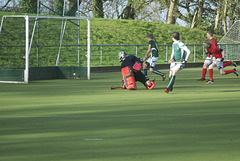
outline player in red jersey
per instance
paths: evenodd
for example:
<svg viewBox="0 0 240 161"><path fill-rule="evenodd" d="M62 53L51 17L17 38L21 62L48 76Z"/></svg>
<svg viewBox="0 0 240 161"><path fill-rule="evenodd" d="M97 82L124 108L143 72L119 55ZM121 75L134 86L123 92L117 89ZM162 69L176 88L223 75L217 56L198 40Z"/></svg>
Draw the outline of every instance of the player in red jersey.
<svg viewBox="0 0 240 161"><path fill-rule="evenodd" d="M239 75L236 68L232 69L234 70L230 70L224 71L223 69L224 53L224 51L216 46L212 45L211 41L210 39L206 39L204 42L204 44L206 47L207 51L210 55L210 61L212 61L212 63L209 67L209 79L206 83L206 84L210 84L214 83L213 78L213 67L218 67L218 68L220 72L220 74L225 75L232 73L236 74L237 76Z"/></svg>
<svg viewBox="0 0 240 161"><path fill-rule="evenodd" d="M207 69L210 64L212 64L211 58L210 57L210 53L206 52L207 55L208 53L208 55L204 62L202 72L202 78L197 81L201 82L205 82L206 81L205 77L207 72ZM206 35L208 39L212 40L211 41L211 45L213 46L217 46L217 42L216 39L213 38L213 33L212 31L208 31ZM230 62L223 63L223 68L225 68L227 66L232 65L236 67L238 65L234 62L232 61L228 61Z"/></svg>

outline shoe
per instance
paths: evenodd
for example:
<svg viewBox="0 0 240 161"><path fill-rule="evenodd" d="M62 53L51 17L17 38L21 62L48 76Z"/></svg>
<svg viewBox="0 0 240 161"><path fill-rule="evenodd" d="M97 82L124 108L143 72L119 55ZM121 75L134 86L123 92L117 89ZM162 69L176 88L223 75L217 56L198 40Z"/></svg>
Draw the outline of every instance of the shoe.
<svg viewBox="0 0 240 161"><path fill-rule="evenodd" d="M166 78L166 74L163 74L162 79L163 77L163 82Z"/></svg>
<svg viewBox="0 0 240 161"><path fill-rule="evenodd" d="M200 78L202 79L198 79L198 82L206 82L206 79Z"/></svg>
<svg viewBox="0 0 240 161"><path fill-rule="evenodd" d="M237 71L237 68L232 69L235 70L234 75L235 73L238 78L239 74Z"/></svg>
<svg viewBox="0 0 240 161"><path fill-rule="evenodd" d="M169 89L167 87L164 91L165 93L169 93Z"/></svg>
<svg viewBox="0 0 240 161"><path fill-rule="evenodd" d="M212 80L213 81L209 80L204 83L206 84L213 84L215 82Z"/></svg>
<svg viewBox="0 0 240 161"><path fill-rule="evenodd" d="M237 65L234 61L230 60L231 64L232 65L236 67L237 67Z"/></svg>

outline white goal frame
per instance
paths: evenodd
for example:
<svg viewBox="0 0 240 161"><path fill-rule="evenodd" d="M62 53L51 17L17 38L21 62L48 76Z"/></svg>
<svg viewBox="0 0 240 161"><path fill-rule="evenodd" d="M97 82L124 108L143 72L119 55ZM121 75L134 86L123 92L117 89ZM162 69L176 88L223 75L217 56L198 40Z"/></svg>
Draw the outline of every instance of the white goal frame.
<svg viewBox="0 0 240 161"><path fill-rule="evenodd" d="M82 17L60 17L42 16L38 16L20 15L6 15L2 17L2 20L0 28L0 34L1 32L2 26L5 18L24 18L25 20L25 62L24 79L24 83L27 84L29 80L29 57L31 46L31 40L29 37L29 18L42 19L61 19L66 21L69 20L78 20L83 19L87 20L87 58L87 79L91 80L90 79L90 46L91 48L90 41L90 18ZM8 82L10 83L20 83L22 82ZM35 22L34 28L36 27L36 23ZM0 81L3 82L7 82L9 81ZM56 66L58 66L58 63L56 63ZM33 33L34 35L34 32ZM32 36L33 38L33 35ZM59 58L59 55L58 56Z"/></svg>

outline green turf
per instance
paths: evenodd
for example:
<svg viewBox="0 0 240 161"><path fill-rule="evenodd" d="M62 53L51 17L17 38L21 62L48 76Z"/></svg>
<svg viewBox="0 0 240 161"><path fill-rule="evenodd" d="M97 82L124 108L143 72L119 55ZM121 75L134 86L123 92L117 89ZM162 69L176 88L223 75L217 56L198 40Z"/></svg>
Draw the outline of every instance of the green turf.
<svg viewBox="0 0 240 161"><path fill-rule="evenodd" d="M163 91L168 83L168 78L163 82L159 76L151 74L151 79L156 78L157 82L156 89L148 90L141 84L137 82L138 90L132 91L119 89L109 90L110 85L119 86L121 82L121 73L93 73L90 80L48 80L31 82L27 85L21 84L0 84L0 161L7 161L130 161L238 161L240 157L240 105L240 79L233 74L222 76L214 70L215 84L207 85L195 81L201 77L201 68L196 69L185 69L179 72L176 78L175 87L172 93L167 94Z"/></svg>

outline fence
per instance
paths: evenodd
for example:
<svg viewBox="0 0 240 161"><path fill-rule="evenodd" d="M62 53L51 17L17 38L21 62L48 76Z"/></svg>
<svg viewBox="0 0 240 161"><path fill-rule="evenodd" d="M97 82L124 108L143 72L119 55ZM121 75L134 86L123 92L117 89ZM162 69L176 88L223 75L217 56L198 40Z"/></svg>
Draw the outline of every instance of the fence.
<svg viewBox="0 0 240 161"><path fill-rule="evenodd" d="M140 44L135 44L133 45L91 45L91 66L114 66L119 65L118 58L117 54L121 51L125 51L128 55L134 55L140 58L144 58L147 50L148 49L148 45ZM224 50L225 56L225 60L240 60L240 43L219 43L218 46ZM189 62L195 63L198 62L203 62L206 57L205 52L205 48L204 44L186 44L191 52L190 59L189 57ZM169 59L172 52L172 44L158 44L159 54L159 59L158 64L162 64L166 63L167 64ZM79 50L83 50L82 48Z"/></svg>
<svg viewBox="0 0 240 161"><path fill-rule="evenodd" d="M140 58L144 58L149 45L143 44L135 44L133 45L91 45L91 67L108 66L119 66L118 55L119 51L125 51L129 55L135 55ZM71 50L71 55L70 55L63 51L62 56L67 56L67 57L71 56L71 60L72 66L79 66L86 63L87 59L86 60L87 46L85 45L80 45L74 44L74 49ZM225 54L225 60L240 60L240 43L219 43L218 46L224 50ZM206 57L205 52L205 46L202 44L186 44L190 50L191 54L188 62L193 63L203 62ZM168 61L172 52L172 44L158 44L159 54L159 59L157 64L167 64ZM44 62L40 62L36 59L30 59L30 67L46 66L47 65L42 63ZM20 46L8 45L1 45L0 43L0 48L3 47L13 48L16 47L25 49L25 45ZM44 55L54 55L51 51L44 50L45 51L39 54ZM49 45L40 45L37 47L45 48L49 47ZM0 64L1 68L7 67L7 64ZM29 54L33 56L38 54L33 52ZM4 57L2 58L0 49L0 59L5 59ZM61 45L65 48L69 45ZM65 62L65 66L69 66L67 62ZM58 57L56 52L54 57ZM59 46L50 46L51 48ZM80 63L77 61L80 60ZM17 63L14 64L17 65Z"/></svg>

